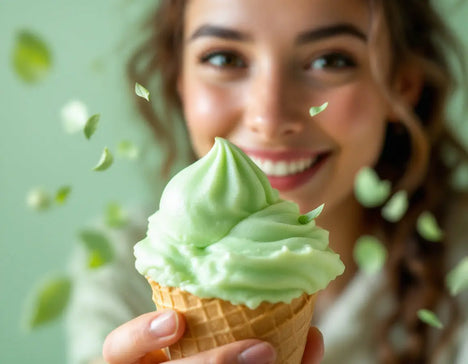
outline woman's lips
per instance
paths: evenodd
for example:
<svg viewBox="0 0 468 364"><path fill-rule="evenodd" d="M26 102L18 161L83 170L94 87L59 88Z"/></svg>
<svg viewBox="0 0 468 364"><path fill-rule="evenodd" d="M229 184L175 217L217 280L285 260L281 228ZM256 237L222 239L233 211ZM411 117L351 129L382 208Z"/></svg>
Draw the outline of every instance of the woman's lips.
<svg viewBox="0 0 468 364"><path fill-rule="evenodd" d="M331 153L329 152L307 152L291 151L287 152L251 151L247 150L246 152L249 156L256 164L267 176L273 188L284 191L296 188L310 180L323 165Z"/></svg>

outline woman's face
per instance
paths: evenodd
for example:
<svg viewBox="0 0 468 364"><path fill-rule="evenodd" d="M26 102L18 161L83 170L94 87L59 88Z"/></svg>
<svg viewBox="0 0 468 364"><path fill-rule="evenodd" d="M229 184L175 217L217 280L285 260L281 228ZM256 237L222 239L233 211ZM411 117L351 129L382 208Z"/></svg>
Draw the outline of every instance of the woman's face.
<svg viewBox="0 0 468 364"><path fill-rule="evenodd" d="M210 150L216 136L224 137L243 149L262 169L283 198L296 201L304 213L325 201L328 213L352 197L354 176L361 167L375 164L380 154L389 107L371 72L368 43L370 14L366 0L189 0L186 7L182 66L178 87L191 140L196 154L201 157ZM385 33L378 51L383 69L388 69L389 47ZM313 117L309 116L309 108L325 103L329 104L325 111Z"/></svg>

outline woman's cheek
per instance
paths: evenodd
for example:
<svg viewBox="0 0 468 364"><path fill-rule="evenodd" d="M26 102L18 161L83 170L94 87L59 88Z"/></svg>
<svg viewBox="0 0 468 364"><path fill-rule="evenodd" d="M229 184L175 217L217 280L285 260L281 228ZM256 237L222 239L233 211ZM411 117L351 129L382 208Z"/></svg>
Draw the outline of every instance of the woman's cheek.
<svg viewBox="0 0 468 364"><path fill-rule="evenodd" d="M381 111L385 108L382 98L377 96L377 91L373 89L367 89L358 85L345 87L335 93L333 98L330 98L328 114L324 118L321 123L324 130L339 144L370 142L372 144L382 138L383 134L383 126L385 122L385 114Z"/></svg>
<svg viewBox="0 0 468 364"><path fill-rule="evenodd" d="M185 105L185 116L192 143L199 157L204 155L211 149L215 136L226 137L230 131L236 124L235 110L236 106L233 102L233 100L228 91L216 86L209 85L201 86L199 83L196 88L186 89L184 105Z"/></svg>

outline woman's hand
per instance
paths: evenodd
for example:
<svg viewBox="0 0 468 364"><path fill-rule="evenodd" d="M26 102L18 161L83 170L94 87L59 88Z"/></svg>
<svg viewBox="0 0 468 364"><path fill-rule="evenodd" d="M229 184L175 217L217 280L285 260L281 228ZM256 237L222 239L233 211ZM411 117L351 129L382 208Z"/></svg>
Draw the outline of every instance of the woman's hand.
<svg viewBox="0 0 468 364"><path fill-rule="evenodd" d="M106 362L110 364L155 364L168 360L161 349L175 343L183 334L185 327L183 316L171 310L165 310L145 314L134 319L117 328L108 335L103 346L103 355ZM215 349L200 353L191 357L174 361L171 363L189 363L193 364L211 362L209 363L240 364L263 364L274 363L276 356L274 348L268 343L254 339L248 339L225 345ZM310 364L318 363L322 356L323 350L323 341L320 332L314 327L309 332L307 345L304 355L303 364Z"/></svg>
<svg viewBox="0 0 468 364"><path fill-rule="evenodd" d="M323 359L324 353L324 346L323 337L320 331L315 327L311 327L309 330L305 350L303 355L302 364L315 364L319 363Z"/></svg>

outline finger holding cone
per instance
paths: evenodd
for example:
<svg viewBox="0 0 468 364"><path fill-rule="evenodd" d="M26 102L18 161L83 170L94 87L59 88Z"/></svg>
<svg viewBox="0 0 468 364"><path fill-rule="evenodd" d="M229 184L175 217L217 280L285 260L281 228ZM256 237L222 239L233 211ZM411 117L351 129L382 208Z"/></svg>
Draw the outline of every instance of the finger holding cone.
<svg viewBox="0 0 468 364"><path fill-rule="evenodd" d="M183 338L168 348L169 355L171 359L183 358L239 340L255 338L269 342L274 346L277 352L277 363L296 364L301 362L312 317L316 295L310 295L304 294L288 303L271 303L265 302L255 309L251 309L244 305L234 305L227 301L219 299L208 299L200 298L178 288L162 286L148 278L153 290L153 300L158 310L170 308L182 313L186 321L186 329Z"/></svg>

